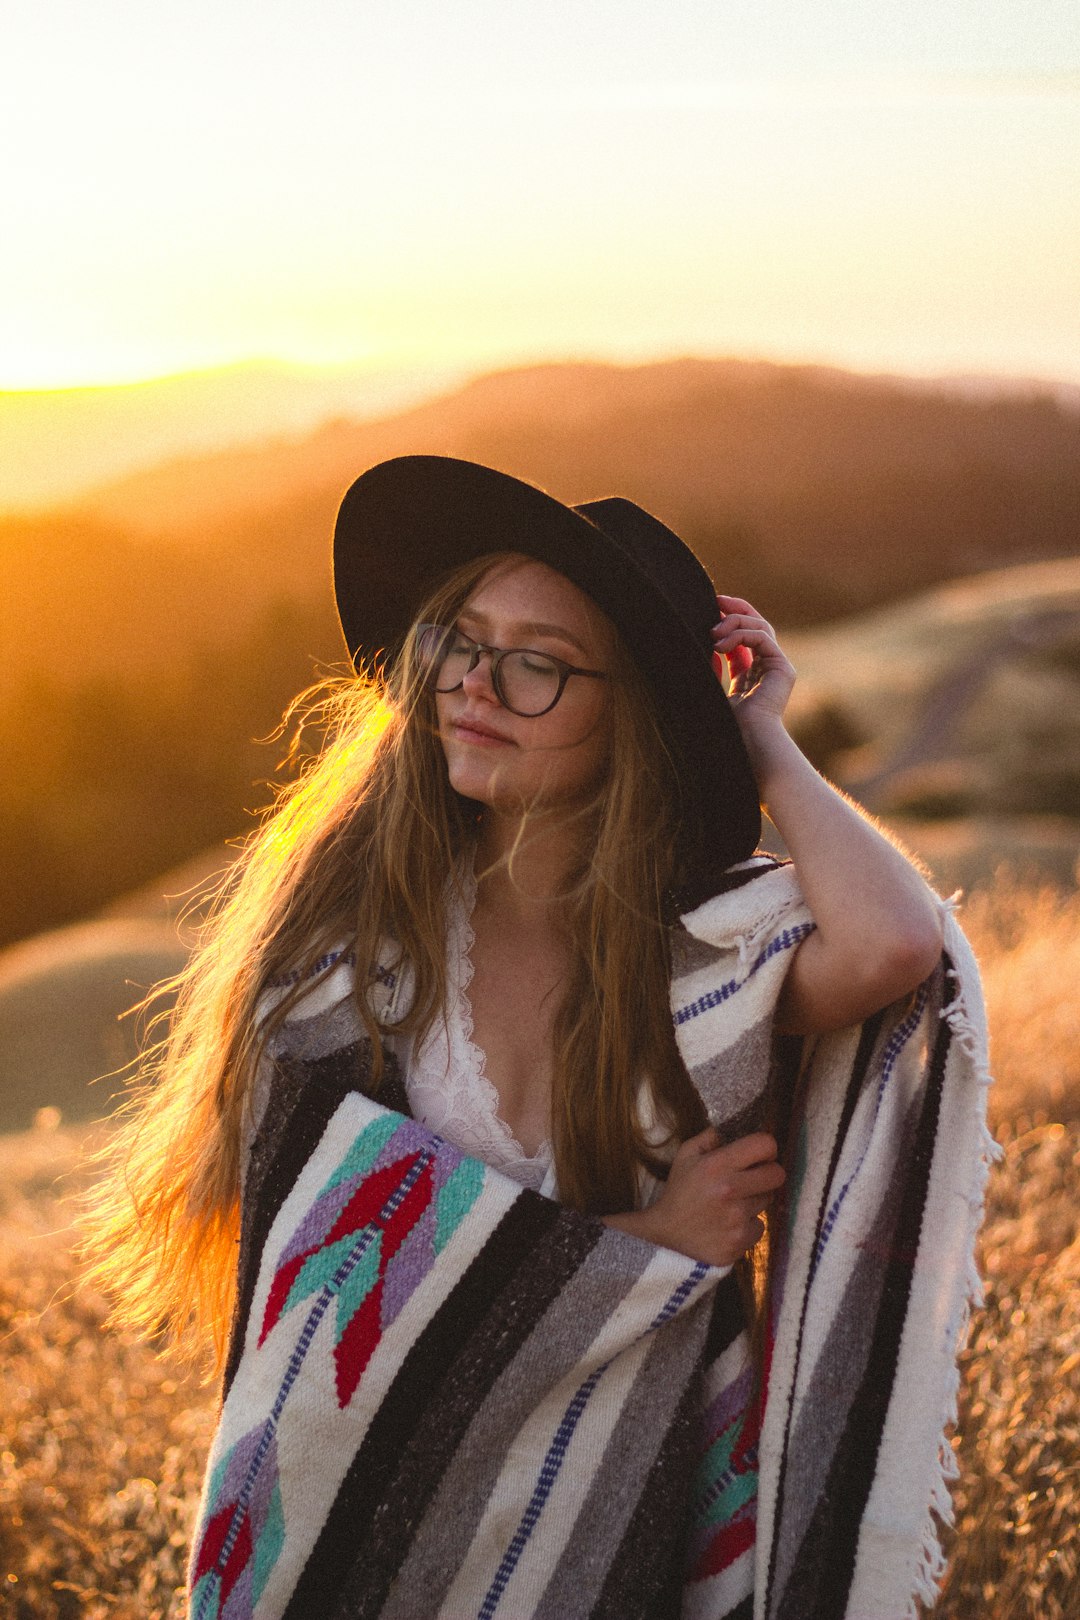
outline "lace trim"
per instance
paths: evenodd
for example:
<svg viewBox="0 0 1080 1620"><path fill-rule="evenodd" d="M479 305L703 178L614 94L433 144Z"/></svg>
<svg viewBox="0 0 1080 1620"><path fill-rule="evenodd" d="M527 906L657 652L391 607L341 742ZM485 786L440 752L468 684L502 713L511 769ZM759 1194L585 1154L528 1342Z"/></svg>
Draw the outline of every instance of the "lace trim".
<svg viewBox="0 0 1080 1620"><path fill-rule="evenodd" d="M460 898L456 888L451 894L448 909L448 961L450 980L445 1024L437 1022L411 1063L407 1089L416 1116L460 1147L500 1169L523 1184L539 1189L553 1160L550 1142L545 1140L534 1155L528 1155L498 1110L498 1092L485 1073L486 1055L473 1039L474 1021L468 990L475 972L471 954L476 938L471 922L476 896L476 883L471 861L467 863L461 877Z"/></svg>

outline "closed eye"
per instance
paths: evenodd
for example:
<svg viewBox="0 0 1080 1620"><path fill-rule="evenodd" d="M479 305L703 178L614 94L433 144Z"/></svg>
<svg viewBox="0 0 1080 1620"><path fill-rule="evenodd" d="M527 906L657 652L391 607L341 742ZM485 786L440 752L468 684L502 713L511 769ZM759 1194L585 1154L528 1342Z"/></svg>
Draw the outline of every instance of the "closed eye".
<svg viewBox="0 0 1080 1620"><path fill-rule="evenodd" d="M548 673L553 669L558 667L558 661L552 657L526 649L519 649L518 655L525 668L531 672L541 674Z"/></svg>

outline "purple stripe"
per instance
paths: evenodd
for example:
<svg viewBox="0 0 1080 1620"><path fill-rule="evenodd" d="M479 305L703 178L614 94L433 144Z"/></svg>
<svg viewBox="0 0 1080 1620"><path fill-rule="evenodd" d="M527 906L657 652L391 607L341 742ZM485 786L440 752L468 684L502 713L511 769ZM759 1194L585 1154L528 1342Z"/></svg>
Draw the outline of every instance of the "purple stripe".
<svg viewBox="0 0 1080 1620"><path fill-rule="evenodd" d="M355 968L356 959L355 950L343 948L323 955L306 971L298 969L291 970L269 981L267 985L268 989L288 988L308 978L315 978L339 964ZM370 969L369 978L391 989L396 985L397 977L394 972L375 962Z"/></svg>
<svg viewBox="0 0 1080 1620"><path fill-rule="evenodd" d="M435 1238L437 1227L437 1205L433 1197L396 1252L383 1280L383 1290L380 1321L383 1331L393 1323L417 1287L432 1267L435 1251Z"/></svg>
<svg viewBox="0 0 1080 1620"><path fill-rule="evenodd" d="M749 1401L753 1383L753 1367L748 1363L737 1377L719 1393L711 1403L704 1414L702 1422L703 1432L707 1437L706 1448L712 1443L746 1407Z"/></svg>

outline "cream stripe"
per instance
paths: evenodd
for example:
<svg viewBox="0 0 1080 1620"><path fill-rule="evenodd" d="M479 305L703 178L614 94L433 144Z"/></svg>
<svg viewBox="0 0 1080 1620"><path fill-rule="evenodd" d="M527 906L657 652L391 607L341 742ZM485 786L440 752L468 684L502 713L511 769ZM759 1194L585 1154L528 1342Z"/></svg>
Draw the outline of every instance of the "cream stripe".
<svg viewBox="0 0 1080 1620"><path fill-rule="evenodd" d="M284 1515L290 1547L289 1556L276 1563L265 1590L270 1613L280 1613L288 1599L298 1570L306 1562L356 1452L410 1349L486 1242L493 1228L521 1192L502 1177L487 1181L479 1199L395 1321L385 1331L347 1410L339 1409L334 1387L332 1353L333 1336L332 1313L324 1320L308 1355L321 1375L307 1380L304 1402L283 1413L279 1445ZM311 1467L311 1458L319 1457L318 1468Z"/></svg>

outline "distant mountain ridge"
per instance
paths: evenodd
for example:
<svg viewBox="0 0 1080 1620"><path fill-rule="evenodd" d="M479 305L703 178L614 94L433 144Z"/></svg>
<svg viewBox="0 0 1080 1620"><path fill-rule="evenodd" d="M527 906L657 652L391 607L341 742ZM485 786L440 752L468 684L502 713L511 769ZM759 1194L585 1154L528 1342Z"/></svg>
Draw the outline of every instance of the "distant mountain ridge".
<svg viewBox="0 0 1080 1620"><path fill-rule="evenodd" d="M1053 455L1054 423L1067 443L1080 447L1080 391L1073 405L1049 390L991 392L962 384L929 384L906 378L858 374L824 366L787 366L752 360L686 358L634 366L595 362L564 362L494 371L382 419L358 423L344 414L309 436L173 459L89 492L79 505L96 516L151 534L182 534L193 525L251 505L270 506L288 494L315 490L329 477L339 480L388 455L414 452L452 454L488 460L573 500L626 489L627 479L648 488L655 503L708 499L716 509L757 498L765 485L809 485L824 467L835 477L865 479L884 469L941 470L967 454L1019 468Z"/></svg>
<svg viewBox="0 0 1080 1620"><path fill-rule="evenodd" d="M82 499L90 489L177 456L207 454L226 445L262 443L290 435L304 435L335 415L368 418L392 412L460 378L461 368L304 367L273 362L251 361L135 382L89 387L0 390L0 513L34 510Z"/></svg>
<svg viewBox="0 0 1080 1620"><path fill-rule="evenodd" d="M781 624L808 625L866 609L940 581L990 568L1075 554L1080 540L1080 414L1047 394L970 399L904 380L858 376L826 368L687 359L646 365L554 364L493 373L389 418L332 422L305 439L167 463L98 491L77 507L0 523L6 589L0 597L0 677L10 681L44 667L62 679L187 662L209 647L225 650L280 604L299 603L317 630L307 652L325 658L340 655L330 607L328 551L334 513L344 489L363 468L393 454L423 452L467 456L523 476L572 501L622 492L657 513L695 545L721 587L749 597Z"/></svg>

